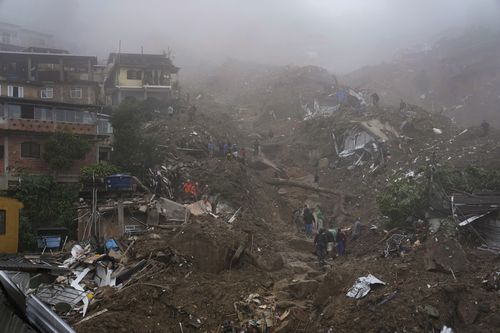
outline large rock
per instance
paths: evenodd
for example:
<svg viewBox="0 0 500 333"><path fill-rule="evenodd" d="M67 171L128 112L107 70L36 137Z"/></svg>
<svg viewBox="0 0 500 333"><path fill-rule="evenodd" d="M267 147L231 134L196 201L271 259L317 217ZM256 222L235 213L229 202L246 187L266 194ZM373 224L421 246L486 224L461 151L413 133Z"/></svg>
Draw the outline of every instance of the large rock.
<svg viewBox="0 0 500 333"><path fill-rule="evenodd" d="M317 291L314 303L319 306L324 306L327 302L330 297L339 295L344 294L346 289L352 285L353 278L341 273L337 270L333 270L327 273Z"/></svg>
<svg viewBox="0 0 500 333"><path fill-rule="evenodd" d="M433 238L426 243L426 249L424 258L425 268L430 271L442 271L455 274L467 271L469 264L464 251L461 245L457 240L450 238Z"/></svg>
<svg viewBox="0 0 500 333"><path fill-rule="evenodd" d="M289 288L294 296L299 299L309 298L315 293L318 288L319 284L318 281L314 280L303 280L289 285Z"/></svg>
<svg viewBox="0 0 500 333"><path fill-rule="evenodd" d="M277 271L283 268L284 266L284 260L281 254L277 253L273 255L268 257L258 257L256 260L259 267L266 271L272 272L273 271Z"/></svg>

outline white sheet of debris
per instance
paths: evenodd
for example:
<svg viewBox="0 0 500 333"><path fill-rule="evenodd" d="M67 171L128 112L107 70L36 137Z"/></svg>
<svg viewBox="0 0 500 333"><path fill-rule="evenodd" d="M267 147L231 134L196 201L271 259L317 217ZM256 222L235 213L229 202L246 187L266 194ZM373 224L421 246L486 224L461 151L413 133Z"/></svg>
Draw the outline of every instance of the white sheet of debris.
<svg viewBox="0 0 500 333"><path fill-rule="evenodd" d="M349 297L359 299L365 297L369 293L371 289L371 285L382 284L380 285L385 285L385 283L377 278L371 274L366 275L368 276L359 277L356 282L348 291L346 295Z"/></svg>

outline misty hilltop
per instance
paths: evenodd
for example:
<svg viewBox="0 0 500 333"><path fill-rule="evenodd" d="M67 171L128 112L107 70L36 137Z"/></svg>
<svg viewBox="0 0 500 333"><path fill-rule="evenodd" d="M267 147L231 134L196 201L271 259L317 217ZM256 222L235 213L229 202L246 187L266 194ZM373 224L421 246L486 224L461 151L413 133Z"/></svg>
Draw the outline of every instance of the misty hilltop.
<svg viewBox="0 0 500 333"><path fill-rule="evenodd" d="M405 52L398 55L393 61L374 66L367 66L342 77L342 81L357 88L365 88L378 92L386 102L394 105L399 104L400 100L421 106L432 111L443 113L460 123L477 125L485 120L500 126L500 34L482 29L474 29L459 37L453 38L444 38L438 41L430 47Z"/></svg>

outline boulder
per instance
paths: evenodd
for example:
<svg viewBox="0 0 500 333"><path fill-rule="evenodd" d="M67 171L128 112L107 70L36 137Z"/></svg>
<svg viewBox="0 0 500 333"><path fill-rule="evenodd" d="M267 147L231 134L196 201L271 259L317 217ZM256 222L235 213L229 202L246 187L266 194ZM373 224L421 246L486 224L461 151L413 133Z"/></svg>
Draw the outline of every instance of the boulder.
<svg viewBox="0 0 500 333"><path fill-rule="evenodd" d="M303 280L289 285L289 288L294 296L299 299L308 298L314 294L318 288L319 284L318 281L314 280Z"/></svg>
<svg viewBox="0 0 500 333"><path fill-rule="evenodd" d="M457 240L450 238L433 238L427 242L424 258L425 268L429 271L442 271L455 274L467 271L469 264L464 251L461 245Z"/></svg>

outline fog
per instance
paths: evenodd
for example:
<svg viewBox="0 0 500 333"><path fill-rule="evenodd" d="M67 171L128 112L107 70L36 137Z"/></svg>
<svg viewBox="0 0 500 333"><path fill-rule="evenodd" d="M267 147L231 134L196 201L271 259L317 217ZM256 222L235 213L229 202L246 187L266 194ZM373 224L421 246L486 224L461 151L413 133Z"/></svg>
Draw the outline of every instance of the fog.
<svg viewBox="0 0 500 333"><path fill-rule="evenodd" d="M500 29L500 1L492 0L254 0L187 0L183 1L175 0L0 0L0 21L17 24L57 36L60 46L79 53L98 55L101 60L110 52L117 51L121 39L121 52L141 52L141 46L146 54L171 50L177 64L185 69L219 63L229 58L268 64L311 64L323 66L338 73L345 73L364 65L377 63L390 59L396 51L417 44L427 44L443 36L460 34L465 29L476 26L486 26L493 29Z"/></svg>

